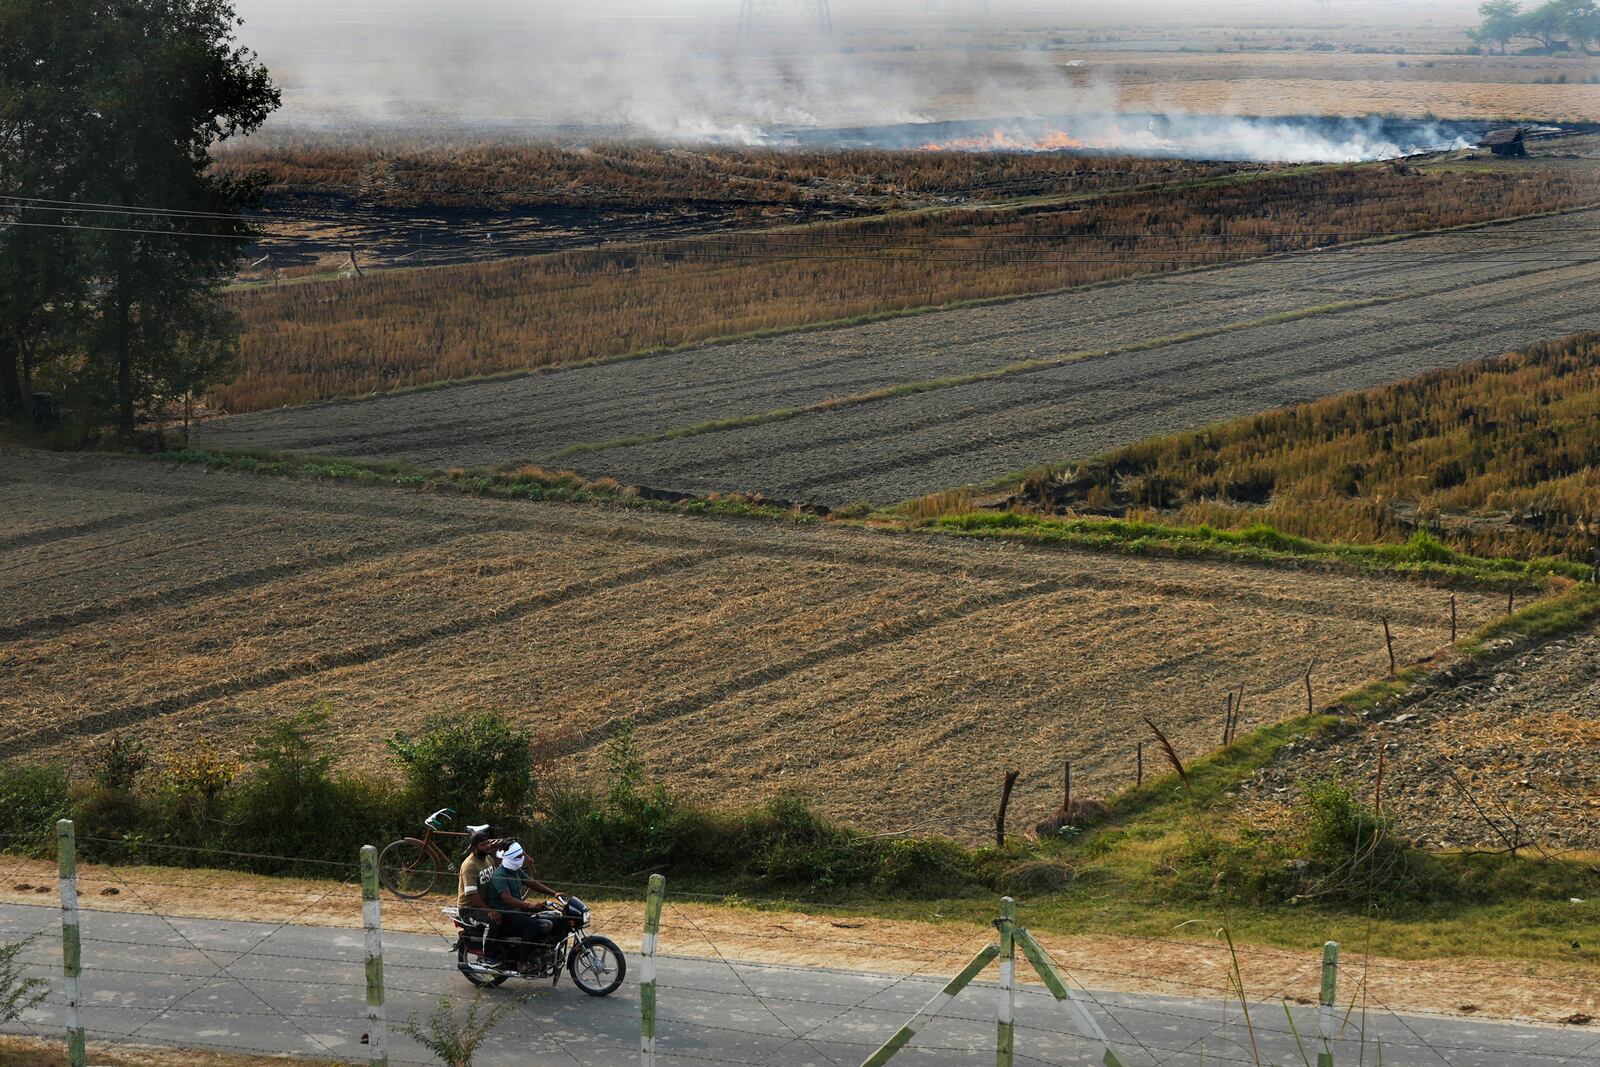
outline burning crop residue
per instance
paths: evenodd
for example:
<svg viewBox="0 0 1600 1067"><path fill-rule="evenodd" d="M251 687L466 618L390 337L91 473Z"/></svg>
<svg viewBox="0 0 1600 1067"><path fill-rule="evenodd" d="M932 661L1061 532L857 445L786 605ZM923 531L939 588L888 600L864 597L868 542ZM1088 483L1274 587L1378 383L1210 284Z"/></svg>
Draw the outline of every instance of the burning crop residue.
<svg viewBox="0 0 1600 1067"><path fill-rule="evenodd" d="M920 146L921 151L1023 151L1042 152L1086 149L1096 147L1070 136L1062 131L1053 131L1038 137L1023 137L998 128L986 134L955 138L939 142L930 142Z"/></svg>
<svg viewBox="0 0 1600 1067"><path fill-rule="evenodd" d="M1190 115L1082 115L1065 118L932 123L845 131L847 143L878 148L913 148L930 152L1080 152L1281 163L1348 163L1397 158L1415 154L1469 147L1481 132L1459 123L1325 117L1276 118Z"/></svg>

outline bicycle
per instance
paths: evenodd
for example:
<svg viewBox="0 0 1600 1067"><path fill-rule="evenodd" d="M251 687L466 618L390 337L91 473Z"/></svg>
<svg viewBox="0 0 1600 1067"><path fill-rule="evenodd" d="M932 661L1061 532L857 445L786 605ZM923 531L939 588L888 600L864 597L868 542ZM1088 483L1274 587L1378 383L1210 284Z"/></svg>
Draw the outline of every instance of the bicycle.
<svg viewBox="0 0 1600 1067"><path fill-rule="evenodd" d="M416 899L431 893L442 876L448 885L457 868L434 841L434 836L467 838L471 831L451 831L444 829L456 816L455 809L442 808L424 819L425 831L420 838L408 837L397 840L386 846L379 855L378 871L381 884L401 899Z"/></svg>

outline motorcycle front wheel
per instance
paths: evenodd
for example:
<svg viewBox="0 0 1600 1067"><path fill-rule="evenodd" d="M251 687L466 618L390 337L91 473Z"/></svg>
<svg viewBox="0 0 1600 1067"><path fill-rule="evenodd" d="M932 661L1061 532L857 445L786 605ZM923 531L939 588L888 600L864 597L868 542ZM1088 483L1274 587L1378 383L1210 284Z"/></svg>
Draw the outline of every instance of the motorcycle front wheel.
<svg viewBox="0 0 1600 1067"><path fill-rule="evenodd" d="M457 946L458 970L473 985L480 988L495 988L504 983L509 976L490 974L474 970L472 964L472 959L469 954L465 937L458 939Z"/></svg>
<svg viewBox="0 0 1600 1067"><path fill-rule="evenodd" d="M591 936L582 939L571 950L568 960L568 969L574 983L586 994L598 997L607 996L621 986L626 973L626 959L614 942L604 936Z"/></svg>

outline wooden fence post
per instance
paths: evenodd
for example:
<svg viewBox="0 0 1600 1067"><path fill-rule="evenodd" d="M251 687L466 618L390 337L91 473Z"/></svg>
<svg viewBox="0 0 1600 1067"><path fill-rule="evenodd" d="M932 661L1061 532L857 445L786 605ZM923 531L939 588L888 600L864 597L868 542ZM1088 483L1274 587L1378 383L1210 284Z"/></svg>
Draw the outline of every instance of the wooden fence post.
<svg viewBox="0 0 1600 1067"><path fill-rule="evenodd" d="M1457 607L1457 598L1456 594L1452 592L1450 596L1450 631L1451 635L1450 640L1452 644L1456 643L1458 632Z"/></svg>
<svg viewBox="0 0 1600 1067"><path fill-rule="evenodd" d="M374 1067L384 1067L388 1064L387 1051L387 1034L384 1004L384 975L381 936L381 908L376 847L366 844L360 851L360 865L363 904L362 909L365 949L366 1010L369 1063Z"/></svg>
<svg viewBox="0 0 1600 1067"><path fill-rule="evenodd" d="M1008 896L1001 899L1001 915L996 924L999 931L999 976L997 1010L996 1053L996 1067L1013 1067L1014 1057L1015 963L1015 906L1013 898Z"/></svg>
<svg viewBox="0 0 1600 1067"><path fill-rule="evenodd" d="M999 807L997 812L995 826L997 847L1001 849L1005 848L1005 832L1007 811L1012 791L1018 777L1018 771L1008 771L1005 778Z"/></svg>
<svg viewBox="0 0 1600 1067"><path fill-rule="evenodd" d="M67 1062L70 1067L86 1067L86 1038L80 1015L81 995L81 938L76 877L75 825L71 819L62 819L57 822L57 832L62 924L63 971L67 1011Z"/></svg>
<svg viewBox="0 0 1600 1067"><path fill-rule="evenodd" d="M648 883L640 961L641 1067L654 1067L657 1000L656 961L661 915L664 897L664 877L658 873L650 876Z"/></svg>
<svg viewBox="0 0 1600 1067"><path fill-rule="evenodd" d="M1072 791L1071 765L1068 759L1064 764L1064 795L1062 811L1066 821L1065 825L1074 825L1071 813Z"/></svg>
<svg viewBox="0 0 1600 1067"><path fill-rule="evenodd" d="M1140 741L1136 743L1136 788L1142 786L1143 770L1143 743Z"/></svg>
<svg viewBox="0 0 1600 1067"><path fill-rule="evenodd" d="M1318 1067L1335 1067L1331 1042L1334 1038L1336 1019L1336 993L1339 945L1334 941L1327 941L1324 946L1321 986L1319 1000L1319 1035L1321 1047L1318 1053Z"/></svg>
<svg viewBox="0 0 1600 1067"><path fill-rule="evenodd" d="M981 951L907 1022L881 1046L864 1061L861 1067L882 1067L902 1048L906 1045L927 1020L938 1014L949 1002L995 959L999 951L995 944L990 944Z"/></svg>
<svg viewBox="0 0 1600 1067"><path fill-rule="evenodd" d="M1509 616L1514 613L1514 596L1515 588L1514 584L1508 584L1507 591L1507 601L1506 612Z"/></svg>
<svg viewBox="0 0 1600 1067"><path fill-rule="evenodd" d="M1308 662L1304 675L1304 684L1306 693L1307 707L1307 714L1310 715L1314 713L1314 705L1312 692L1311 677L1315 661L1313 660Z"/></svg>
<svg viewBox="0 0 1600 1067"><path fill-rule="evenodd" d="M1389 662L1389 674L1391 678L1395 676L1397 668L1388 616L1382 616L1382 622Z"/></svg>

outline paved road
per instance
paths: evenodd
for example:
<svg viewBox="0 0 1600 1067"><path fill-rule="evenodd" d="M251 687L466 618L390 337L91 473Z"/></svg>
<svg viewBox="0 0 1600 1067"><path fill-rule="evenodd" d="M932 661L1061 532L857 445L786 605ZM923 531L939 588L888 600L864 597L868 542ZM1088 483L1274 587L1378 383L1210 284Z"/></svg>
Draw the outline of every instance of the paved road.
<svg viewBox="0 0 1600 1067"><path fill-rule="evenodd" d="M245 1051L365 1058L360 931L91 912L84 915L85 1019L94 1039L133 1034L133 1042L198 1044ZM659 1045L665 1064L728 1063L804 1067L856 1064L936 991L941 981L668 956L661 961ZM1364 1057L1356 1019L1336 1047L1338 1064L1381 1063L1392 1067L1592 1067L1600 1062L1600 1034L1589 1030L1503 1025L1464 1018L1369 1016ZM604 1001L588 998L571 986L526 985L539 994L506 1017L478 1057L481 1064L619 1065L637 1061L638 1013L636 975ZM1255 1062L1236 1010L1222 1028L1222 1004L1158 996L1099 993L1090 1007L1131 1065L1170 1064L1176 1067ZM385 937L390 1019L428 1010L440 994L465 992L441 941L430 936L391 934ZM994 987L975 985L912 1043L896 1062L947 1065L992 1062ZM1075 1035L1066 1012L1035 986L1018 997L1018 1063L1060 1065L1099 1063L1093 1047ZM1302 1063L1279 1003L1254 1006L1262 1063ZM51 907L0 906L0 940L55 928L59 913ZM25 1018L26 1028L45 1034L61 1027L60 992ZM41 975L56 972L60 941L41 939L29 952ZM390 1050L395 1061L427 1062L427 1055L407 1038L395 1037ZM1310 1009L1294 1009L1301 1034L1316 1030Z"/></svg>
<svg viewBox="0 0 1600 1067"><path fill-rule="evenodd" d="M1393 380L1600 326L1600 255L1593 239L1600 211L1387 245L1305 254L1200 272L856 326L689 349L648 359L362 401L246 414L205 424L196 439L215 447L255 447L447 466L531 461L615 477L625 483L687 491L754 489L775 497L835 504L863 498L885 503L1053 460L1090 455L1150 436ZM810 412L795 418L668 438L660 435L709 422L817 404L825 400L1089 352L1107 353L1062 366ZM564 447L640 437L661 439L567 455Z"/></svg>

